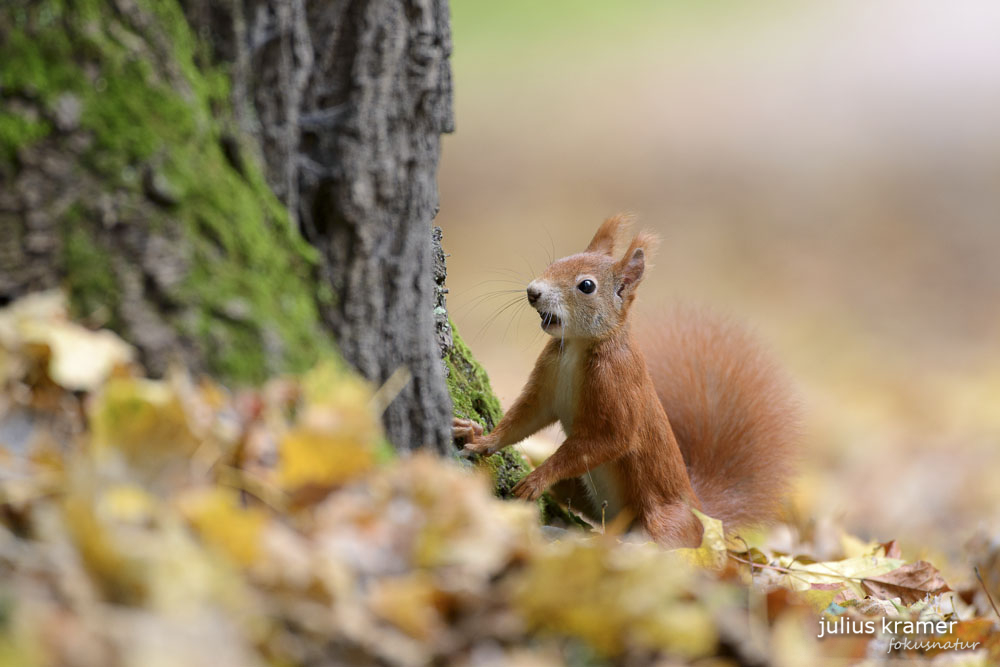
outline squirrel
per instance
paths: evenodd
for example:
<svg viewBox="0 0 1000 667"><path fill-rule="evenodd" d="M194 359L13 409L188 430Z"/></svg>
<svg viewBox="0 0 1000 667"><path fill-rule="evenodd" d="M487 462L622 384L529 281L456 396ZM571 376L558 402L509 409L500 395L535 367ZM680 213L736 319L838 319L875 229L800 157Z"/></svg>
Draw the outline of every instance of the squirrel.
<svg viewBox="0 0 1000 667"><path fill-rule="evenodd" d="M551 336L540 355L521 394L490 433L471 420L455 418L452 427L456 439L469 452L487 456L516 443L558 420L567 438L552 455L515 486L513 496L532 501L561 479L580 478L598 507L603 506L613 515L622 513L658 543L667 547L700 545L703 528L691 507L722 520L727 531L773 520L790 483L799 418L799 405L786 375L750 334L731 322L698 310L681 309L637 338L630 328L629 313L646 270L646 258L658 240L647 231L636 234L620 259L615 256L616 239L631 220L620 214L604 221L584 251L555 261L526 287L527 300L540 316L542 330Z"/></svg>

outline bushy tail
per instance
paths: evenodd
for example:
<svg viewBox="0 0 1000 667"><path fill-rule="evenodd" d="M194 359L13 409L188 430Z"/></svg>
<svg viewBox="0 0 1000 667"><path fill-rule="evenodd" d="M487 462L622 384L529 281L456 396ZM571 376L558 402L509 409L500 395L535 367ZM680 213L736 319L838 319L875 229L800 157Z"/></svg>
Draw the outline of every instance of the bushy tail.
<svg viewBox="0 0 1000 667"><path fill-rule="evenodd" d="M727 529L766 522L776 516L790 484L799 433L801 407L788 376L754 336L731 320L700 309L678 306L639 331L639 342L658 393L679 444L695 491L709 515L722 520Z"/></svg>

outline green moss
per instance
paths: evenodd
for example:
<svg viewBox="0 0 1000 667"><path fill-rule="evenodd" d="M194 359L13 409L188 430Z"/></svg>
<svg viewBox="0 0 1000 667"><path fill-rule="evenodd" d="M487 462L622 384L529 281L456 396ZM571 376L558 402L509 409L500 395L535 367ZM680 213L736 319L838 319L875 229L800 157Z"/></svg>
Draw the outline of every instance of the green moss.
<svg viewBox="0 0 1000 667"><path fill-rule="evenodd" d="M178 305L172 324L196 341L211 373L233 382L257 382L273 372L302 370L333 350L332 342L322 329L312 284L317 254L300 236L247 150L240 173L229 163L220 145L224 134L232 134L228 78L223 69L197 66L199 46L176 0L137 0L145 19L132 21L98 0L50 1L17 8L0 8L0 82L4 94L16 94L49 109L62 93L72 92L81 103L80 128L94 138L80 162L104 189L124 193L151 232L180 231L188 269L182 283L167 288L166 300ZM68 287L76 310L89 313L100 305L116 309L117 282L98 239L105 235L95 217L76 211L64 221ZM49 131L47 123L29 127L7 113L0 115L0 151L8 154L24 142ZM145 197L142 174L150 171L169 186L171 203L155 205Z"/></svg>
<svg viewBox="0 0 1000 667"><path fill-rule="evenodd" d="M21 114L5 111L0 111L0 161L11 162L16 158L17 152L20 148L28 146L49 134L51 130L49 123L44 120L29 118Z"/></svg>
<svg viewBox="0 0 1000 667"><path fill-rule="evenodd" d="M105 252L99 247L90 234L84 232L79 225L79 209L75 208L68 213L64 223L63 261L67 274L74 277L70 284L69 296L74 315L80 318L91 319L98 315L106 326L115 327L117 321L112 321L120 300L120 293L117 280L110 266Z"/></svg>
<svg viewBox="0 0 1000 667"><path fill-rule="evenodd" d="M147 160L158 151L175 149L199 140L211 139L210 132L199 131L207 120L204 111L171 89L168 83L156 81L149 62L108 58L105 62L97 87L101 92L93 91L85 96L82 124L93 131L97 140L97 150L120 159L122 165ZM108 173L112 178L118 174Z"/></svg>
<svg viewBox="0 0 1000 667"><path fill-rule="evenodd" d="M487 431L491 430L502 417L502 410L499 402L492 390L487 373L475 360L471 352L460 336L454 323L450 323L453 337L453 346L445 358L447 373L446 381L453 404L453 411L456 417L473 419L482 424Z"/></svg>
<svg viewBox="0 0 1000 667"><path fill-rule="evenodd" d="M49 2L30 10L22 10L18 13L32 14L31 21L25 18L4 30L4 39L0 40L0 62L17 65L0 68L0 88L9 93L15 93L29 98L39 97L44 101L51 102L59 92L80 88L85 81L79 68L74 62L70 43L65 40L49 39L37 39L35 35L19 28L27 24L46 32L55 32L59 27L56 21L46 17L45 10L59 3Z"/></svg>
<svg viewBox="0 0 1000 667"><path fill-rule="evenodd" d="M492 430L502 417L502 408L491 387L487 373L474 358L471 351L463 341L454 323L450 322L452 333L453 345L444 359L447 373L446 382L452 400L454 416L474 420L484 427L485 432ZM522 456L514 450L507 449L497 454L479 459L476 464L488 469L494 482L494 493L500 498L508 498L512 489L530 470Z"/></svg>

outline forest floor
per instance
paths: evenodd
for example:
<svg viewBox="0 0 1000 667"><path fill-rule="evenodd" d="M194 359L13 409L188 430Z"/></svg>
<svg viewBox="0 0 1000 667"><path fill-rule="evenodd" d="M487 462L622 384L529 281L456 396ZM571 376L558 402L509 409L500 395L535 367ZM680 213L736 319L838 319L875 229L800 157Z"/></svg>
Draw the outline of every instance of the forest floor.
<svg viewBox="0 0 1000 667"><path fill-rule="evenodd" d="M718 522L706 516L702 547L670 551L617 534L615 526L589 532L543 527L536 505L494 499L487 471L426 455L398 458L380 435L377 413L385 398L337 364L324 365L299 378L276 378L258 388L233 392L207 378L195 379L178 370L160 381L144 378L130 347L108 331L91 331L69 322L59 293L33 295L0 311L0 401L3 472L0 481L1 665L60 664L95 665L164 663L220 667L265 664L643 665L687 663L804 665L828 658L873 665L892 656L951 664L986 664L1000 660L999 619L982 585L973 579L952 580L895 542L865 542L835 527L793 522L726 542ZM993 589L1000 576L1000 547L982 542L973 556Z"/></svg>

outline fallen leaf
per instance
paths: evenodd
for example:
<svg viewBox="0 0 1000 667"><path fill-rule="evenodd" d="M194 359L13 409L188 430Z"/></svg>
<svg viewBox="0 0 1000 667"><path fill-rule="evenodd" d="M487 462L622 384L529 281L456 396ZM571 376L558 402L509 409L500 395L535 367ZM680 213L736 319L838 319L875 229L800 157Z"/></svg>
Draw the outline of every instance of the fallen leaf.
<svg viewBox="0 0 1000 667"><path fill-rule="evenodd" d="M49 364L49 375L57 383L67 389L78 391L91 391L95 389L109 377L117 366L124 366L132 361L135 353L133 348L109 331L94 332L77 325L67 323L60 325L46 325L46 340L53 352Z"/></svg>
<svg viewBox="0 0 1000 667"><path fill-rule="evenodd" d="M63 516L66 528L87 570L105 598L114 603L139 604L145 602L149 589L148 573L140 560L125 552L115 540L112 523L102 516L94 502L101 499L74 494L67 497L63 505ZM113 500L104 506L113 512L117 509Z"/></svg>
<svg viewBox="0 0 1000 667"><path fill-rule="evenodd" d="M178 506L181 512L190 522L205 543L231 558L237 563L245 567L253 564L257 559L260 548L261 533L267 521L266 511L256 507L244 507L236 490L219 487L211 487L187 492L178 499Z"/></svg>
<svg viewBox="0 0 1000 667"><path fill-rule="evenodd" d="M890 558L898 559L902 557L901 550L896 540L891 540L887 542L879 545L882 549L885 557Z"/></svg>
<svg viewBox="0 0 1000 667"><path fill-rule="evenodd" d="M410 636L426 642L432 635L443 627L438 605L443 603L443 595L433 584L430 578L422 573L418 572L410 575L381 579L374 588L368 600L374 614L391 623Z"/></svg>
<svg viewBox="0 0 1000 667"><path fill-rule="evenodd" d="M865 556L837 561L828 561L802 564L791 557L781 557L776 560L776 565L786 570L780 578L783 585L793 590L807 590L818 584L842 584L844 589L841 593L853 592L852 596L842 596L848 598L863 598L865 594L860 581L887 573L902 566L904 561L892 559Z"/></svg>
<svg viewBox="0 0 1000 667"><path fill-rule="evenodd" d="M692 508L692 511L703 525L703 534L701 544L698 548L684 548L674 549L671 553L679 556L690 563L697 566L710 569L718 569L724 567L727 561L728 553L722 522Z"/></svg>
<svg viewBox="0 0 1000 667"><path fill-rule="evenodd" d="M0 311L0 342L7 350L17 350L23 346L40 345L48 348L48 376L63 388L73 391L93 391L109 378L116 367L132 363L136 351L115 334L108 330L94 331L68 320L64 293L57 290L29 295Z"/></svg>
<svg viewBox="0 0 1000 667"><path fill-rule="evenodd" d="M898 616L898 611L895 606L888 600L869 597L862 599L845 601L843 606L854 609L866 616Z"/></svg>
<svg viewBox="0 0 1000 667"><path fill-rule="evenodd" d="M889 572L877 576L864 578L861 584L865 591L871 596L882 599L900 598L904 605L910 605L928 596L950 591L950 589L937 569L925 561L918 561L913 563L906 564Z"/></svg>
<svg viewBox="0 0 1000 667"><path fill-rule="evenodd" d="M280 462L278 472L280 484L289 491L300 491L308 487L328 489L360 476L373 468L375 463L373 448L350 437L340 437L322 432L300 428L290 432L283 438L280 448Z"/></svg>
<svg viewBox="0 0 1000 667"><path fill-rule="evenodd" d="M92 434L91 441L98 456L118 452L132 465L148 474L163 478L165 466L172 465L182 467L187 465L189 458L201 443L192 431L183 405L169 384L163 382L132 378L114 378L106 384L90 410Z"/></svg>
<svg viewBox="0 0 1000 667"><path fill-rule="evenodd" d="M686 584L699 574L696 569L680 567L674 552L665 552L653 544L624 545L608 538L582 541L570 540L553 544L532 556L527 570L519 579L514 603L530 627L545 632L578 637L604 656L618 655L628 645L637 644L690 656L703 655L715 646L717 639L714 626L704 607L694 610L682 600ZM674 611L680 608L692 616L682 623Z"/></svg>

